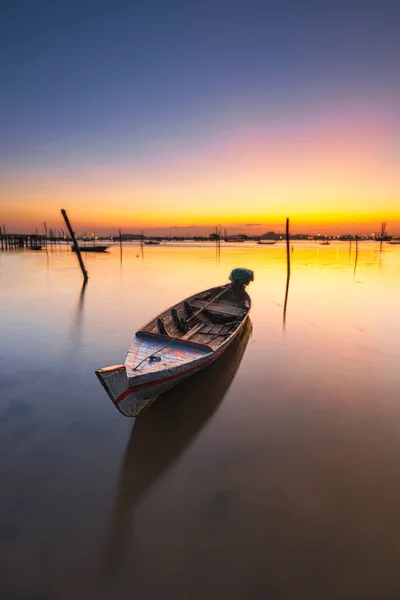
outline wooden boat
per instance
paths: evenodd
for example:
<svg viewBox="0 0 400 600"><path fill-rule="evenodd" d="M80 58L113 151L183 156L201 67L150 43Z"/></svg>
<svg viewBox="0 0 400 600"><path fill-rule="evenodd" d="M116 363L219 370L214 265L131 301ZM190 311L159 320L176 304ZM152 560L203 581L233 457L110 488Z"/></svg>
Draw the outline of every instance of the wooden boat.
<svg viewBox="0 0 400 600"><path fill-rule="evenodd" d="M400 243L400 239L393 239L387 243L394 245L399 245Z"/></svg>
<svg viewBox="0 0 400 600"><path fill-rule="evenodd" d="M31 245L30 250L36 251L38 251L42 250L43 246L41 245L37 245L36 246L32 246Z"/></svg>
<svg viewBox="0 0 400 600"><path fill-rule="evenodd" d="M330 245L330 242L328 241L324 241L320 242L320 245Z"/></svg>
<svg viewBox="0 0 400 600"><path fill-rule="evenodd" d="M263 245L273 245L277 243L277 240L264 241L260 240L256 242L258 243L256 244Z"/></svg>
<svg viewBox="0 0 400 600"><path fill-rule="evenodd" d="M124 364L107 367L96 370L96 374L115 406L124 416L136 417L144 410L161 394L183 380L211 364L226 351L245 326L251 306L251 299L244 289L253 279L253 272L246 269L234 269L230 276L230 284L209 289L194 295L178 303L162 313L137 331L129 349Z"/></svg>
<svg viewBox="0 0 400 600"><path fill-rule="evenodd" d="M160 243L160 241L154 240L148 240L144 241L144 244L149 245L159 245Z"/></svg>
<svg viewBox="0 0 400 600"><path fill-rule="evenodd" d="M87 245L85 246L79 246L79 250L82 252L104 252L108 249L109 245ZM75 247L71 245L71 249L74 253L75 251Z"/></svg>

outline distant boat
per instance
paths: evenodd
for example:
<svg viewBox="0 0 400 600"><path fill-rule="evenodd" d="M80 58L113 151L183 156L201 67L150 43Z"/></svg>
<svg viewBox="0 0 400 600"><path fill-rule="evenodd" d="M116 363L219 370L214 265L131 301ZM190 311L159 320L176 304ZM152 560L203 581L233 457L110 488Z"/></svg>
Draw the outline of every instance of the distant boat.
<svg viewBox="0 0 400 600"><path fill-rule="evenodd" d="M149 245L159 245L160 243L160 241L154 240L148 240L144 241L144 244Z"/></svg>
<svg viewBox="0 0 400 600"><path fill-rule="evenodd" d="M32 246L31 245L30 250L36 251L38 251L42 250L43 246L42 245L38 245L36 246Z"/></svg>
<svg viewBox="0 0 400 600"><path fill-rule="evenodd" d="M226 242L243 243L245 240L246 239L238 238L225 238L224 241Z"/></svg>
<svg viewBox="0 0 400 600"><path fill-rule="evenodd" d="M161 394L193 374L208 366L223 354L244 328L249 315L251 300L245 289L254 276L252 271L245 269L234 269L230 275L230 284L209 289L189 297L163 312L137 331L129 349L125 363L96 370L96 374L111 400L121 413L130 417L136 417L151 404Z"/></svg>
<svg viewBox="0 0 400 600"><path fill-rule="evenodd" d="M258 243L256 244L263 245L273 245L277 243L277 240L272 240L266 241L260 240L256 242Z"/></svg>
<svg viewBox="0 0 400 600"><path fill-rule="evenodd" d="M87 245L85 246L79 246L79 250L82 252L105 252L109 246L107 245ZM72 244L71 248L72 252L75 252L75 248Z"/></svg>
<svg viewBox="0 0 400 600"><path fill-rule="evenodd" d="M330 242L326 240L327 241L324 241L320 242L320 245L330 245Z"/></svg>
<svg viewBox="0 0 400 600"><path fill-rule="evenodd" d="M400 243L400 239L395 239L390 241L387 243L394 245L399 245Z"/></svg>

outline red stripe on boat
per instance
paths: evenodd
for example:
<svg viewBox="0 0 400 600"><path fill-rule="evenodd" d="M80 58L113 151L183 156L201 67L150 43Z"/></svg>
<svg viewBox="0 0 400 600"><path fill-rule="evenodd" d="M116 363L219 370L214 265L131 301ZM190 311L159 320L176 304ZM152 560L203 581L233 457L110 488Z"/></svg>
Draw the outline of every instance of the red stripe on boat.
<svg viewBox="0 0 400 600"><path fill-rule="evenodd" d="M185 371L177 373L173 375L163 378L156 380L149 381L139 385L127 388L114 402L118 404L125 398L130 394L141 389L161 384L165 382L184 375L191 372L203 367L207 364L215 360L221 354L223 350L221 350L215 354L209 359ZM241 327L237 329L239 330Z"/></svg>

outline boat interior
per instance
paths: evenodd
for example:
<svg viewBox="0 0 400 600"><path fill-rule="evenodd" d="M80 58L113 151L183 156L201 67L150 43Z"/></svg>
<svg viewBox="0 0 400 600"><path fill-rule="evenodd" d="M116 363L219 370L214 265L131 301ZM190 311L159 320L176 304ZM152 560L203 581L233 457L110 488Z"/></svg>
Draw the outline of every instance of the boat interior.
<svg viewBox="0 0 400 600"><path fill-rule="evenodd" d="M215 350L234 332L246 315L250 307L250 298L243 288L237 288L230 286L223 286L208 290L185 300L164 312L140 329L140 332L150 333L206 345Z"/></svg>

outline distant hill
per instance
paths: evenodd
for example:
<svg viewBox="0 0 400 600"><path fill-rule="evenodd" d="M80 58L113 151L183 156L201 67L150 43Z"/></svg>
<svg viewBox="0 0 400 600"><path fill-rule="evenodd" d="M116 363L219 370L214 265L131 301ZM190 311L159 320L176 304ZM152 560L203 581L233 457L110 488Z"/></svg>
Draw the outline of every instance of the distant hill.
<svg viewBox="0 0 400 600"><path fill-rule="evenodd" d="M277 233L273 231L269 231L271 232L264 233L264 234L260 236L260 239L273 239L271 240L279 239L280 234Z"/></svg>

